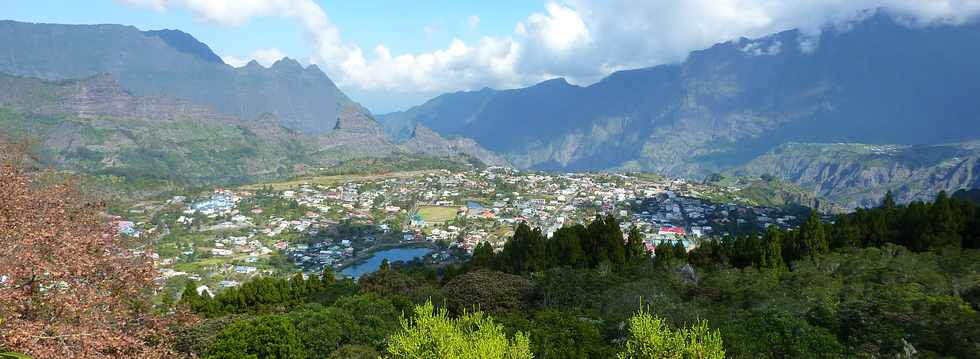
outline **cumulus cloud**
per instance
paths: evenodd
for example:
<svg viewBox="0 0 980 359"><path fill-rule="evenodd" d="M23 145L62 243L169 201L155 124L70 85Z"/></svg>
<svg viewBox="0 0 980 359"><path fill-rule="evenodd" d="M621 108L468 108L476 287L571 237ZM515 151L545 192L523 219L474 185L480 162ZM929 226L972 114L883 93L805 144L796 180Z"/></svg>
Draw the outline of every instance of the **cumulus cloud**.
<svg viewBox="0 0 980 359"><path fill-rule="evenodd" d="M938 23L960 24L975 20L980 11L980 0L684 0L571 0L547 3L542 11L532 14L515 25L513 33L481 38L470 43L455 38L443 49L430 52L394 54L383 44L366 51L356 44L345 43L338 28L330 22L325 11L314 0L116 0L161 12L180 7L190 10L200 20L227 26L239 26L256 16L270 16L294 19L303 25L312 54L308 62L317 64L342 86L362 91L438 92L480 88L486 86L502 88L521 86L556 76L564 76L574 83L586 84L597 80L615 70L682 61L689 52L720 42L745 37L755 38L791 28L804 30L796 44L763 43L743 49L755 55L772 55L791 49L807 52L818 51L820 31L828 26L842 29L869 14L869 9L885 8L910 26L927 26ZM472 28L479 26L479 18L471 15L466 22ZM281 57L281 53L263 58Z"/></svg>

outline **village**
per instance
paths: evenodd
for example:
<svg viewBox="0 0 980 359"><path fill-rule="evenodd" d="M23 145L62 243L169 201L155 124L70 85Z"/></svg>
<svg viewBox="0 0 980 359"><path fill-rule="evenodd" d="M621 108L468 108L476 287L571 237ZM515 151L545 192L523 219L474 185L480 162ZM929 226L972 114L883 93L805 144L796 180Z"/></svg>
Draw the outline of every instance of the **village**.
<svg viewBox="0 0 980 359"><path fill-rule="evenodd" d="M298 181L283 185L254 186L232 189L220 188L194 196L174 196L162 204L129 210L134 219L120 218L117 222L122 234L152 240L159 260L161 283L173 290L189 279L203 283L201 290L211 292L223 287L233 287L255 275L282 275L300 271L310 276L330 269L339 276L353 276L343 270L370 258L375 252L393 248L417 247L430 249L419 260L431 264L463 262L478 244L486 241L499 250L512 234L516 223L525 222L549 236L563 226L589 222L598 215L616 216L624 232L635 225L641 232L651 253L658 244L679 241L690 251L704 238L746 233L773 225L788 228L798 225L798 216L775 208L755 206L734 195L739 188L714 186L644 174L590 173L553 174L526 172L500 167L456 171L438 170L421 172L408 176L380 176L350 181Z"/></svg>

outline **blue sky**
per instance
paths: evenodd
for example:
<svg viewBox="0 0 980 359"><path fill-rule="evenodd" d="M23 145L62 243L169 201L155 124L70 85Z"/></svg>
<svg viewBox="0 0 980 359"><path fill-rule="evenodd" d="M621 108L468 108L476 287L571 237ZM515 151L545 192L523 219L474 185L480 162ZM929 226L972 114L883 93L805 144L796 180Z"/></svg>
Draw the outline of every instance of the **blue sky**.
<svg viewBox="0 0 980 359"><path fill-rule="evenodd" d="M307 64L316 64L350 96L376 113L405 109L442 93L488 87L502 89L520 87L561 76L575 85L588 85L615 71L684 61L689 52L741 37L756 38L791 28L803 28L811 45L825 28L846 28L846 23L859 20L868 9L884 8L919 25L974 22L980 13L980 1L972 0L622 0L497 0L493 1L435 0L84 0L0 0L0 18L20 21L81 24L110 23L133 25L142 29L176 28L189 33L208 45L230 65L239 66L254 58L266 66L285 55ZM784 49L798 44L783 44Z"/></svg>
<svg viewBox="0 0 980 359"><path fill-rule="evenodd" d="M367 48L383 43L396 53L411 52L427 52L446 47L455 36L470 43L483 35L506 35L512 32L516 24L533 12L543 9L545 1L523 0L469 1L427 1L381 0L331 1L317 0L333 22L344 31L344 38ZM85 6L65 6L82 1L48 0L0 0L0 18L28 22L87 24L107 23L132 25L144 30L175 28L189 33L208 45L219 55L246 56L258 47L279 49L288 56L305 60L309 55L300 26L290 19L275 17L257 17L240 26L223 26L198 20L187 9L174 9L163 12L157 12L138 7L129 6L110 0L85 0ZM481 19L476 29L471 29L467 20L469 16L477 16Z"/></svg>

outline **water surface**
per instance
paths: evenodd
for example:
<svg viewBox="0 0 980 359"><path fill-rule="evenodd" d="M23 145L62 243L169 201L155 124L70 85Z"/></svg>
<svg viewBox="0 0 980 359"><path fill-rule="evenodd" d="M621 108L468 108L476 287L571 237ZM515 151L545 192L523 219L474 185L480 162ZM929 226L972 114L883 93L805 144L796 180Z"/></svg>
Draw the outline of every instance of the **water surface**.
<svg viewBox="0 0 980 359"><path fill-rule="evenodd" d="M429 248L393 248L375 252L367 260L353 264L342 270L342 274L358 279L361 275L373 272L378 270L383 260L386 259L391 263L398 261L410 261L415 258L424 256L434 251Z"/></svg>

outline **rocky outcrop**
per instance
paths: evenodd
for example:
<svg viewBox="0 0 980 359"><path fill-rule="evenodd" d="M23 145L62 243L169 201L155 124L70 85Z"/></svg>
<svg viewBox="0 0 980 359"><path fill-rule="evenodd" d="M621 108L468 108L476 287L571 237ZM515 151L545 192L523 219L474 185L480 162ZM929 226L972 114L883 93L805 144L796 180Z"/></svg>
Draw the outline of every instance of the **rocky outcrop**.
<svg viewBox="0 0 980 359"><path fill-rule="evenodd" d="M898 201L931 200L940 190L952 193L957 190L980 187L980 154L975 143L966 143L954 145L914 146L850 144L811 144L790 143L765 154L734 171L739 175L756 176L767 174L787 179L811 191L816 196L827 198L851 208L878 205L887 191L892 190Z"/></svg>
<svg viewBox="0 0 980 359"><path fill-rule="evenodd" d="M785 142L934 144L951 143L980 139L980 105L975 98L980 89L980 24L971 22L960 25L912 26L884 8L844 28L827 29L821 33L818 46L806 31L790 30L754 39L739 38L690 53L683 62L617 72L589 86L575 86L559 78L519 89L460 92L442 95L414 108L384 116L391 136L402 136L410 124L420 122L444 136L472 137L482 146L506 157L518 167L563 171L621 169L651 171L669 175L696 178L737 167Z"/></svg>
<svg viewBox="0 0 980 359"><path fill-rule="evenodd" d="M179 99L160 97L136 97L121 87L119 83L107 72L86 79L62 81L53 86L36 79L22 78L0 74L0 105L38 114L48 115L67 114L86 119L92 119L103 117L140 119L153 121L193 119L197 120L236 121L235 117L217 112L207 107ZM32 91L43 88L47 93L41 94Z"/></svg>
<svg viewBox="0 0 980 359"><path fill-rule="evenodd" d="M400 147L411 153L420 154L424 154L441 157L449 157L468 156L477 159L487 165L494 166L505 166L509 167L511 165L505 159L483 148L472 139L459 137L457 138L447 139L420 123L417 123L410 138L406 141L400 144Z"/></svg>
<svg viewBox="0 0 980 359"><path fill-rule="evenodd" d="M403 150L386 139L382 128L366 109L356 104L350 104L342 109L332 130L319 138L319 152L330 152L338 154L341 158L384 157Z"/></svg>

